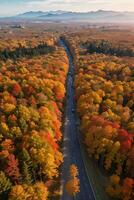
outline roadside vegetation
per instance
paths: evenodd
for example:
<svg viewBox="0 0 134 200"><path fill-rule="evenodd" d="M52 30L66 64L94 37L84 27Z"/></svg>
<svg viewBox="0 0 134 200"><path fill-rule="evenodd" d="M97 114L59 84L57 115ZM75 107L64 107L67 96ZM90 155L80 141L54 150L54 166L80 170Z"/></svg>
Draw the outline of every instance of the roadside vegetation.
<svg viewBox="0 0 134 200"><path fill-rule="evenodd" d="M0 60L0 140L0 199L19 200L25 199L36 200L59 199L60 191L60 181L59 172L60 166L63 161L63 159L60 147L60 142L62 138L61 128L63 107L63 103L65 95L65 82L68 69L68 60L65 52L62 48L58 47L53 43L48 50L48 45L41 45L38 40L35 42L39 48L32 48L37 49L33 57L32 52L27 49L23 53L24 48L19 47L19 50L12 51L12 53L7 56L5 61ZM16 57L16 52L20 51L16 60L12 59L12 55Z"/></svg>
<svg viewBox="0 0 134 200"><path fill-rule="evenodd" d="M66 189L68 193L70 196L74 196L74 198L77 194L78 193L80 192L80 185L78 177L78 169L76 165L72 164L72 166L71 164L69 170L70 176L68 182L66 184Z"/></svg>
<svg viewBox="0 0 134 200"><path fill-rule="evenodd" d="M89 158L98 161L98 166L101 170L105 171L104 176L108 177L109 183L105 189L108 195L113 199L130 200L134 198L134 145L134 59L132 54L127 51L120 55L120 49L115 48L110 52L110 47L108 42L104 43L100 40L100 42L96 43L91 38L97 35L85 35L81 33L75 34L66 35L63 37L69 46L74 57L75 67L75 86L76 94L75 99L77 103L77 110L80 120L80 128L84 144ZM87 42L84 41L87 46L87 50L83 45L83 41L87 36ZM116 53L118 55L124 56L122 58L114 55ZM117 37L116 40L117 45L120 44ZM110 38L110 32L107 32L108 38ZM133 57L129 60L128 56Z"/></svg>

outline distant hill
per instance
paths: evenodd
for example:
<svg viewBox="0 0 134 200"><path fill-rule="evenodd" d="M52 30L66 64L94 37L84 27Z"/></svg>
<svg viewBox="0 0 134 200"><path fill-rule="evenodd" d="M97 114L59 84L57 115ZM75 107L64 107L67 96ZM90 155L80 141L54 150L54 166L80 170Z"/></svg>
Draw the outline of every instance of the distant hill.
<svg viewBox="0 0 134 200"><path fill-rule="evenodd" d="M72 12L57 10L59 11L50 11L46 12L38 11L37 12L33 11L28 12L4 19L13 20L21 21L26 20L32 20L45 21L43 20L52 21L80 21L99 22L108 22L115 23L113 22L124 23L134 23L134 12L125 12L107 11L101 10L95 11L85 12L87 13L79 12Z"/></svg>
<svg viewBox="0 0 134 200"><path fill-rule="evenodd" d="M45 13L41 11L33 12L35 11L31 11L29 12L25 12L27 13L20 14L16 16L13 17L16 18L29 18L27 19L37 18Z"/></svg>
<svg viewBox="0 0 134 200"><path fill-rule="evenodd" d="M49 16L54 15L60 15L65 13L65 11L61 11L60 10L56 11L50 11L46 12L40 11L31 11L21 14L20 14L16 16L13 17L15 18L19 18L17 19L22 18L20 19L25 18L32 19L35 18L33 19L37 18L37 19L41 17L42 16L44 17L47 16L51 15Z"/></svg>

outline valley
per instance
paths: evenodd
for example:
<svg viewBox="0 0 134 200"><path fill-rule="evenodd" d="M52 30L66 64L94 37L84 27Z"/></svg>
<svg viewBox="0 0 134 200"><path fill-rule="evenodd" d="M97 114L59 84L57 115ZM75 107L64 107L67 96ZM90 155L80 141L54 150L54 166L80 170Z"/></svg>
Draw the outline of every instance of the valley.
<svg viewBox="0 0 134 200"><path fill-rule="evenodd" d="M132 200L134 196L134 103L134 31L133 26L122 24L114 25L94 24L78 22L64 23L50 22L43 23L25 22L25 26L18 26L18 22L9 22L0 29L0 145L0 199L5 200L98 200ZM35 14L30 12L29 15Z"/></svg>

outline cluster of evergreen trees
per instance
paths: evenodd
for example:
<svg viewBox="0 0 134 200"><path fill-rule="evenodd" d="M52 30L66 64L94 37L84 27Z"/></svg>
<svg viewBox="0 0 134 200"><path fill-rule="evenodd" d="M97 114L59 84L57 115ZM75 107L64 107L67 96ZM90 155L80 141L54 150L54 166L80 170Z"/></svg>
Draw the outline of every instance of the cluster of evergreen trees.
<svg viewBox="0 0 134 200"><path fill-rule="evenodd" d="M55 49L55 47L53 46L49 46L46 44L39 44L38 46L34 47L27 47L29 48L23 47L21 46L17 48L13 51L9 50L10 49L5 49L2 51L0 51L0 58L1 60L12 59L16 60L17 58L26 57L30 57L46 54L53 52Z"/></svg>
<svg viewBox="0 0 134 200"><path fill-rule="evenodd" d="M125 48L120 46L116 46L111 43L111 42L105 40L101 40L97 41L97 40L95 41L90 41L89 43L89 41L83 44L85 46L86 46L88 53L101 53L110 55L123 56L127 56L132 57L134 56L134 52L133 50L129 48Z"/></svg>

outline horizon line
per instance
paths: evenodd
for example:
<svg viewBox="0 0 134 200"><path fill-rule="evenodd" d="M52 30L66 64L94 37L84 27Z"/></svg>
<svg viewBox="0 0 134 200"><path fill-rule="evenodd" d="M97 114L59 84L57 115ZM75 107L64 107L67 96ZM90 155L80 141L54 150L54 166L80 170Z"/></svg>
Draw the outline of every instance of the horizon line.
<svg viewBox="0 0 134 200"><path fill-rule="evenodd" d="M13 17L19 15L20 15L31 12L37 13L38 12L44 12L42 13L49 12L55 12L59 11L66 12L81 13L85 13L94 12L102 11L106 12L104 11L109 12L118 12L122 13L126 12L130 13L134 13L134 11L123 10L125 11L116 10L102 9L98 9L96 10L82 11L83 12L78 11L64 10L32 10L21 12L16 13L13 15L1 15L0 18L9 17Z"/></svg>

